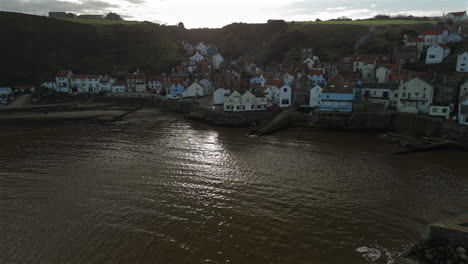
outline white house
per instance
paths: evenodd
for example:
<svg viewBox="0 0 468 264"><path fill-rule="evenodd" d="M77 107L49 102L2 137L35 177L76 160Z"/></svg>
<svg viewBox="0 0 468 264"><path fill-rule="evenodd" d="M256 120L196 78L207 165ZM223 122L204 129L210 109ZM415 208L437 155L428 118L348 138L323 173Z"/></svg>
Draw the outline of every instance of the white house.
<svg viewBox="0 0 468 264"><path fill-rule="evenodd" d="M282 79L284 84L289 86L293 86L291 85L293 84L295 79L294 76L288 73L287 73L283 75L283 79Z"/></svg>
<svg viewBox="0 0 468 264"><path fill-rule="evenodd" d="M416 113L429 114L430 106L432 103L434 90L433 86L419 78L414 78L400 85L398 92L397 104L397 108L398 112L412 113Z"/></svg>
<svg viewBox="0 0 468 264"><path fill-rule="evenodd" d="M56 75L56 84L57 92L61 92L66 93L70 92L71 88L71 78L73 75L73 73L69 70L60 70Z"/></svg>
<svg viewBox="0 0 468 264"><path fill-rule="evenodd" d="M204 60L204 56L201 54L199 53L201 52L196 52L196 54L191 57L190 58L191 61L194 62L202 62Z"/></svg>
<svg viewBox="0 0 468 264"><path fill-rule="evenodd" d="M466 95L468 94L468 81L464 82L460 87L460 92L459 97L461 98Z"/></svg>
<svg viewBox="0 0 468 264"><path fill-rule="evenodd" d="M247 91L242 94L239 91L235 90L228 96L225 96L224 101L224 111L237 112L246 111L265 110L267 106L266 98L261 95L257 96L249 91Z"/></svg>
<svg viewBox="0 0 468 264"><path fill-rule="evenodd" d="M309 99L309 107L314 108L320 107L321 105L321 96L323 89L321 86L317 85L315 87L311 88L309 94L310 94Z"/></svg>
<svg viewBox="0 0 468 264"><path fill-rule="evenodd" d="M12 88L8 87L0 87L0 96L7 96L11 94L13 94Z"/></svg>
<svg viewBox="0 0 468 264"><path fill-rule="evenodd" d="M426 48L430 47L439 43L446 43L448 36L448 32L447 30L437 29L430 29L424 31L419 34L419 38L423 39L423 47Z"/></svg>
<svg viewBox="0 0 468 264"><path fill-rule="evenodd" d="M378 68L377 67L376 74L376 79L377 83L384 83L386 82L388 77L391 73L391 69L387 69L386 67L382 66Z"/></svg>
<svg viewBox="0 0 468 264"><path fill-rule="evenodd" d="M208 47L202 42L201 42L194 48L197 50L204 56L208 54L207 53Z"/></svg>
<svg viewBox="0 0 468 264"><path fill-rule="evenodd" d="M227 96L229 96L230 92L229 90L223 88L219 88L215 90L213 94L213 104L216 105L220 105L224 104L224 98Z"/></svg>
<svg viewBox="0 0 468 264"><path fill-rule="evenodd" d="M277 88L275 93L274 94L274 101L277 106L281 108L287 108L291 106L291 104L292 90L290 86L286 85L285 85L280 88Z"/></svg>
<svg viewBox="0 0 468 264"><path fill-rule="evenodd" d="M441 43L432 46L427 50L426 63L427 64L432 64L441 63L445 58L449 56L450 52L450 48L445 44Z"/></svg>
<svg viewBox="0 0 468 264"><path fill-rule="evenodd" d="M234 90L227 96L225 96L224 101L224 111L236 112L243 111L243 106L241 102L241 94L239 91L235 90Z"/></svg>
<svg viewBox="0 0 468 264"><path fill-rule="evenodd" d="M363 79L367 80L371 80L375 79L375 69L376 65L374 64L366 64L361 67L361 75Z"/></svg>
<svg viewBox="0 0 468 264"><path fill-rule="evenodd" d="M316 67L314 66L320 62L320 61L318 57L317 56L313 56L311 59L310 57L303 61L304 64L307 64L307 67L310 69L308 70L312 70Z"/></svg>
<svg viewBox="0 0 468 264"><path fill-rule="evenodd" d="M116 80L115 79L108 76L105 76L100 79L98 87L99 91L110 92L112 91L112 87L114 84Z"/></svg>
<svg viewBox="0 0 468 264"><path fill-rule="evenodd" d="M57 83L55 82L45 82L43 83L39 86L43 87L53 90L57 90Z"/></svg>
<svg viewBox="0 0 468 264"><path fill-rule="evenodd" d="M160 81L156 80L152 79L154 80L149 80L147 81L147 85L148 89L157 93L161 93L163 88L163 84Z"/></svg>
<svg viewBox="0 0 468 264"><path fill-rule="evenodd" d="M447 43L455 43L463 41L464 37L461 35L457 33L452 33L452 34L448 36L447 41Z"/></svg>
<svg viewBox="0 0 468 264"><path fill-rule="evenodd" d="M213 86L212 82L207 79L203 79L199 81L199 83L202 87L203 85L204 91L204 95L208 95L212 93Z"/></svg>
<svg viewBox="0 0 468 264"><path fill-rule="evenodd" d="M464 125L468 125L468 94L460 98L459 103L459 108L458 119L459 123Z"/></svg>
<svg viewBox="0 0 468 264"><path fill-rule="evenodd" d="M71 79L71 88L73 92L83 93L87 93L89 92L93 93L100 92L100 86L99 86L102 76L98 75L74 75Z"/></svg>
<svg viewBox="0 0 468 264"><path fill-rule="evenodd" d="M217 70L221 68L221 65L224 60L224 58L219 54L217 54L212 57L212 63L213 69L216 69Z"/></svg>
<svg viewBox="0 0 468 264"><path fill-rule="evenodd" d="M397 93L399 88L399 84L393 83L364 83L357 86L357 88L361 89L362 99L367 102L377 104L381 104L385 106L385 108L390 108L388 107L396 105L396 101L392 101L394 93Z"/></svg>
<svg viewBox="0 0 468 264"><path fill-rule="evenodd" d="M182 94L183 97L196 97L200 96L200 97L205 95L204 92L204 87L199 84L198 82L195 82L187 88Z"/></svg>
<svg viewBox="0 0 468 264"><path fill-rule="evenodd" d="M422 38L408 37L410 36L405 35L405 46L413 46L417 48L419 52L422 52L424 48L424 39Z"/></svg>
<svg viewBox="0 0 468 264"><path fill-rule="evenodd" d="M431 105L430 108L429 115L431 116L438 117L442 117L446 119L448 119L450 116L450 106L444 105Z"/></svg>
<svg viewBox="0 0 468 264"><path fill-rule="evenodd" d="M468 52L464 52L458 55L457 62L456 71L459 72L468 72Z"/></svg>
<svg viewBox="0 0 468 264"><path fill-rule="evenodd" d="M461 11L463 12L453 12L449 13L443 17L447 20L460 21L468 21L468 16L466 11Z"/></svg>
<svg viewBox="0 0 468 264"><path fill-rule="evenodd" d="M112 93L125 93L126 91L126 86L124 82L117 82L113 84L112 89Z"/></svg>

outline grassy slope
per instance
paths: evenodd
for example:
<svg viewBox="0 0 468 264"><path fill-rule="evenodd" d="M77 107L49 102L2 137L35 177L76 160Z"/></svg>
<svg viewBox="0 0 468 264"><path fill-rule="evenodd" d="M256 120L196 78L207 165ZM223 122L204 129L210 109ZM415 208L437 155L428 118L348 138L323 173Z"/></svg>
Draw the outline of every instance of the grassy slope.
<svg viewBox="0 0 468 264"><path fill-rule="evenodd" d="M0 12L0 32L2 32L2 39L0 46L2 61L0 65L0 85L14 85L25 83L37 84L53 77L58 68L70 68L79 73L109 73L121 71L133 71L137 68L143 70L156 73L169 70L180 58L176 44L169 40L165 31L152 23L143 23L131 25L116 24L112 25L90 25L15 13Z"/></svg>

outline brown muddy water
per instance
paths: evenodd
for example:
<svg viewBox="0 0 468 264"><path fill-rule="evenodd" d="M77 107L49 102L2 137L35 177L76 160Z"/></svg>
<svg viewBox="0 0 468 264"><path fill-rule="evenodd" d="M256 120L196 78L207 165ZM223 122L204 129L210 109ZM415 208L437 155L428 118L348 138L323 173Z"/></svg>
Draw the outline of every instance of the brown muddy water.
<svg viewBox="0 0 468 264"><path fill-rule="evenodd" d="M348 263L393 263L394 257L419 239L427 224L468 211L468 154L460 152L437 152L400 156L389 155L399 147L383 142L377 135L322 131L288 131L259 138L247 138L243 129L217 128L184 120L179 117L161 115L150 120L129 120L109 125L95 124L73 124L0 127L0 263Z"/></svg>

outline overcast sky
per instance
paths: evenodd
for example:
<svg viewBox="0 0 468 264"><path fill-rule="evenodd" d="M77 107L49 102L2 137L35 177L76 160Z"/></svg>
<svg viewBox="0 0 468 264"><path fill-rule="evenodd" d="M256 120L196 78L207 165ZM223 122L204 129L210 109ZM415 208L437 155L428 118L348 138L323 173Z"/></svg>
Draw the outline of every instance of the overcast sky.
<svg viewBox="0 0 468 264"><path fill-rule="evenodd" d="M183 21L187 28L202 27L220 27L234 22L261 23L269 19L284 19L288 21L307 21L319 18L323 20L343 16L354 18L367 18L377 14L406 14L431 16L453 11L462 11L468 8L468 0L410 0L406 1L394 0L231 0L101 0L0 0L0 10L45 15L50 11L65 11L80 14L89 14L115 12L130 20L158 22L170 24L176 24Z"/></svg>

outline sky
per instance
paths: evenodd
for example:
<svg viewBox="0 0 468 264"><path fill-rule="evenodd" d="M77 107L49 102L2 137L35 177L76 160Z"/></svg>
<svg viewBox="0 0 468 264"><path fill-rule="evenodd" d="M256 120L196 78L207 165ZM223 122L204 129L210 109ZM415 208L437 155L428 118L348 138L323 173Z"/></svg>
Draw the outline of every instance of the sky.
<svg viewBox="0 0 468 264"><path fill-rule="evenodd" d="M310 21L318 18L324 20L344 16L355 19L372 17L377 14L404 14L420 16L440 16L444 13L456 11L462 11L468 9L468 0L409 0L405 1L399 0L0 0L0 11L18 12L41 15L47 15L49 11L64 11L79 14L105 14L109 12L114 12L119 14L127 20L146 21L172 25L182 22L188 28L210 27L209 28L221 27L234 22L255 23L264 23L269 19L283 19L287 21Z"/></svg>

